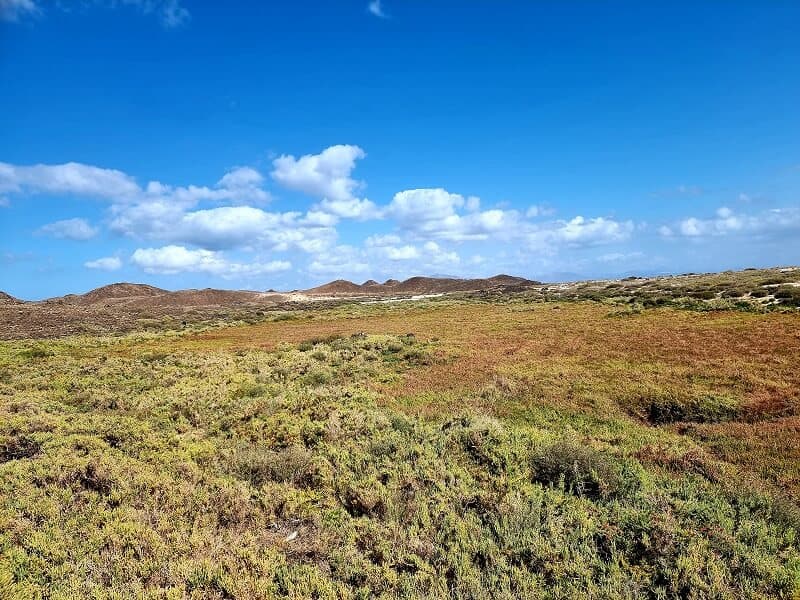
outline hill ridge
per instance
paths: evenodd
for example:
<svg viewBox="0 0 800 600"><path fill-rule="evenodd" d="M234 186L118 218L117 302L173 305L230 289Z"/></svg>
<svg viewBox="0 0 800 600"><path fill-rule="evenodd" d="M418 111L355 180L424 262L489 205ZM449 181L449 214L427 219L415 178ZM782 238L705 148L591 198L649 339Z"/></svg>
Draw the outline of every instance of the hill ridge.
<svg viewBox="0 0 800 600"><path fill-rule="evenodd" d="M350 295L367 294L371 295L380 294L428 294L464 291L477 291L516 286L527 286L540 284L539 282L505 274L500 274L487 278L462 279L445 277L414 276L402 281L390 279L381 284L369 279L361 285L341 278L303 291L310 295L330 295L343 294Z"/></svg>

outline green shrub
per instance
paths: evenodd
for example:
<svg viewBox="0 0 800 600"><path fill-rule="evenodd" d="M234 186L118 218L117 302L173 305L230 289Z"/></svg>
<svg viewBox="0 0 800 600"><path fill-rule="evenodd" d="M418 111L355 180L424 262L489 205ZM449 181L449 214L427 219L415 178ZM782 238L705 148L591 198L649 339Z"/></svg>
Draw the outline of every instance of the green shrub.
<svg viewBox="0 0 800 600"><path fill-rule="evenodd" d="M792 306L800 306L800 287L796 286L784 286L777 289L774 294L775 298L779 300L781 304Z"/></svg>
<svg viewBox="0 0 800 600"><path fill-rule="evenodd" d="M736 418L739 412L739 406L736 400L725 396L709 395L694 397L684 397L680 395L665 394L641 400L648 421L655 424L665 424L679 422L690 422L703 423L728 421Z"/></svg>
<svg viewBox="0 0 800 600"><path fill-rule="evenodd" d="M235 452L230 465L230 471L239 478L247 481L256 488L269 481L285 483L301 484L308 481L311 474L312 454L306 448L298 446L291 446L281 450L275 451L260 445L248 444L239 447Z"/></svg>
<svg viewBox="0 0 800 600"><path fill-rule="evenodd" d="M531 460L533 480L538 483L556 487L563 486L566 492L594 499L607 498L621 493L626 488L619 466L607 455L588 447L569 442L561 441L541 448Z"/></svg>
<svg viewBox="0 0 800 600"><path fill-rule="evenodd" d="M716 292L709 290L701 290L697 291L689 291L688 296L695 299L708 300L712 299L716 297Z"/></svg>
<svg viewBox="0 0 800 600"><path fill-rule="evenodd" d="M40 346L33 346L22 351L21 353L22 357L30 360L35 359L40 359L49 357L53 355L51 351L44 347Z"/></svg>
<svg viewBox="0 0 800 600"><path fill-rule="evenodd" d="M312 387L324 385L330 382L332 378L331 372L322 368L318 368L311 371L302 378L302 382L306 385Z"/></svg>
<svg viewBox="0 0 800 600"><path fill-rule="evenodd" d="M245 383L240 385L233 395L234 399L249 398L254 398L267 394L269 390L269 386L264 384L256 383Z"/></svg>

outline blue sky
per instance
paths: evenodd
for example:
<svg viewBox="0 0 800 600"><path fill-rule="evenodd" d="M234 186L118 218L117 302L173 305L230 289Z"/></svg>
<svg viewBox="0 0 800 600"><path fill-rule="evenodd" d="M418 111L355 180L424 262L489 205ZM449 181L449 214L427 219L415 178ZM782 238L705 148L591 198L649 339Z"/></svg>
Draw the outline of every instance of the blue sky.
<svg viewBox="0 0 800 600"><path fill-rule="evenodd" d="M504 272L542 279L582 278L800 264L800 2L510 2L380 1L224 3L183 0L0 0L0 288L28 300L84 290L115 281L140 281L164 287L303 288L341 276L358 281L422 274L482 277Z"/></svg>

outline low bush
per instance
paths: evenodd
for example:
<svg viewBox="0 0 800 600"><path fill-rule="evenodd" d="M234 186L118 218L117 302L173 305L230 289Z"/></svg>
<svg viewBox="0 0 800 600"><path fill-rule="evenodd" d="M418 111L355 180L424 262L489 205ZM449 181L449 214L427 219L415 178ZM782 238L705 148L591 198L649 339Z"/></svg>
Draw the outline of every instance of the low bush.
<svg viewBox="0 0 800 600"><path fill-rule="evenodd" d="M622 493L626 488L619 465L607 455L586 446L564 441L560 441L540 448L531 461L533 480L541 484L564 488L567 492L594 499L608 498Z"/></svg>
<svg viewBox="0 0 800 600"><path fill-rule="evenodd" d="M34 457L41 451L41 444L33 438L27 435L15 435L4 437L0 436L0 463L15 460Z"/></svg>
<svg viewBox="0 0 800 600"><path fill-rule="evenodd" d="M312 454L306 448L298 446L291 446L281 450L275 451L262 445L254 444L245 444L235 450L229 468L230 472L258 488L268 481L297 484L308 481L311 472Z"/></svg>
<svg viewBox="0 0 800 600"><path fill-rule="evenodd" d="M705 423L729 421L736 418L739 412L739 405L736 400L725 396L713 395L705 395L697 397L666 393L641 399L636 403L643 409L647 420L654 424L666 424L678 422L686 422Z"/></svg>

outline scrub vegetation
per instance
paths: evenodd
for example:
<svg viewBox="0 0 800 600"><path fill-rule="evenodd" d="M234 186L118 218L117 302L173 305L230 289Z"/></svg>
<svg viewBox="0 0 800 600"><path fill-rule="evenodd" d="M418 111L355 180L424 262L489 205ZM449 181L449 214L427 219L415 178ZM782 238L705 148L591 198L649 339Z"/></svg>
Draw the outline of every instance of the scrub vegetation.
<svg viewBox="0 0 800 600"><path fill-rule="evenodd" d="M477 298L370 305L355 304L266 315L259 321L226 327L0 343L0 597L7 598L697 598L799 598L800 594L800 326L796 311L698 310L601 300L545 301L527 295L497 301Z"/></svg>

